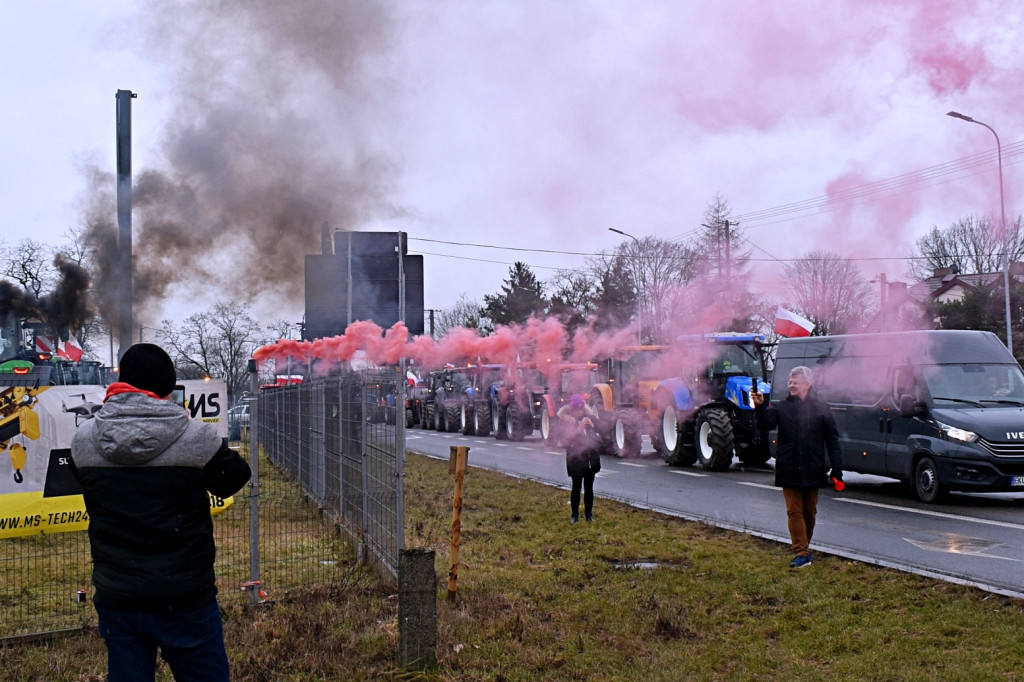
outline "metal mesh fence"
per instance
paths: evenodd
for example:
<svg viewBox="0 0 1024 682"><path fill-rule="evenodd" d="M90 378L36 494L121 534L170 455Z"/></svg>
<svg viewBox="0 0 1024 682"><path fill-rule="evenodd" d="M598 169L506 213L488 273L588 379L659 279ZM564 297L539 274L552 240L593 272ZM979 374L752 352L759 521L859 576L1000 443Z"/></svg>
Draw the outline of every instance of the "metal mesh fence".
<svg viewBox="0 0 1024 682"><path fill-rule="evenodd" d="M354 373L315 382L261 391L252 417L261 456L253 463L248 441L236 445L258 473L257 488L246 487L231 499L223 501L214 523L218 551L216 568L221 604L234 600L251 601L261 590L274 599L294 588L331 582L343 572L352 548L337 530L343 528L367 549L367 558L396 575L403 528L401 483L405 459L404 408L404 384L398 371L392 369ZM91 563L87 532L79 531L0 539L0 640L28 639L96 623L91 600ZM253 573L258 573L259 585L252 584Z"/></svg>
<svg viewBox="0 0 1024 682"><path fill-rule="evenodd" d="M257 410L258 438L260 446L272 463L299 482L304 492L361 543L375 561L397 575L399 552L403 545L401 480L405 455L405 385L400 372L393 369L354 372L312 383L276 388L261 393Z"/></svg>

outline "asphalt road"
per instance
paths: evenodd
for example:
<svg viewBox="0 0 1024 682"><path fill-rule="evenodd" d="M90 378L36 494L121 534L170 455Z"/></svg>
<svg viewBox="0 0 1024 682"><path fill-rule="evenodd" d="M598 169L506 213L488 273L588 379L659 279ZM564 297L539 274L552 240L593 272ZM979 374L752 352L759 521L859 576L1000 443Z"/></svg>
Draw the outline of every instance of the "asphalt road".
<svg viewBox="0 0 1024 682"><path fill-rule="evenodd" d="M1024 494L953 495L944 504L928 505L919 502L910 490L889 479L848 473L846 490L840 493L827 489L822 491L812 550L968 585L1000 594L1024 599ZM596 495L692 520L789 543L784 504L780 489L774 487L771 463L765 468L740 468L737 461L729 472L706 472L697 467L671 467L665 464L645 440L642 457L628 461L605 455L595 488ZM408 450L447 460L452 445L468 445L470 465L568 488L564 451L551 449L536 434L519 443L415 429L405 431ZM600 523L599 504L594 514Z"/></svg>

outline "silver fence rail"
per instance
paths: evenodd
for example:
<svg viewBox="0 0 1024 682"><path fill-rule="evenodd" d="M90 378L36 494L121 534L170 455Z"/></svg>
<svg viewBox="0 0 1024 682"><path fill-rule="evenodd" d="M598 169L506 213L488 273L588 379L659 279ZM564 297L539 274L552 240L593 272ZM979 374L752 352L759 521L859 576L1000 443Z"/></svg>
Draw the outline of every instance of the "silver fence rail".
<svg viewBox="0 0 1024 682"><path fill-rule="evenodd" d="M221 501L214 523L218 551L216 568L221 604L282 598L288 591L341 579L351 561L351 543L364 547L367 560L396 576L403 542L402 483L405 458L404 384L400 371L386 369L351 373L314 382L259 391L252 417L254 439L245 429L242 442L235 444L256 473L251 484L230 499ZM91 562L87 532L79 531L0 539L0 641L30 640L95 624L95 612L91 603ZM259 457L253 458L251 443L256 441Z"/></svg>

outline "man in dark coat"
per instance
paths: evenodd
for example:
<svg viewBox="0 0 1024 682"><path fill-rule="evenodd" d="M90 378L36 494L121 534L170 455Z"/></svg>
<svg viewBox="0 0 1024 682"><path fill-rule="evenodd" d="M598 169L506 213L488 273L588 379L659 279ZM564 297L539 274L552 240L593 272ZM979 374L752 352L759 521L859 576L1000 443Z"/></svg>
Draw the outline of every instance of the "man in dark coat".
<svg viewBox="0 0 1024 682"><path fill-rule="evenodd" d="M789 396L773 405L765 405L763 393L752 393L758 427L765 431L778 428L775 462L775 485L783 488L793 550L796 556L790 564L791 568L801 568L811 564L813 560L809 547L815 524L819 489L827 485L832 478L842 481L843 463L836 423L829 406L811 394L812 372L808 367L798 366L791 371L788 381Z"/></svg>
<svg viewBox="0 0 1024 682"><path fill-rule="evenodd" d="M99 631L107 644L109 681L154 680L158 647L176 680L228 680L230 675L223 637L214 568L215 552L209 493L223 498L234 494L250 479L250 466L218 435L214 426L194 419L179 405L169 400L177 383L174 366L166 351L152 344L135 344L124 353L120 365L120 381L109 385L103 407L78 429L71 442L72 469L81 486L90 522L88 531L93 562L94 604L99 617Z"/></svg>

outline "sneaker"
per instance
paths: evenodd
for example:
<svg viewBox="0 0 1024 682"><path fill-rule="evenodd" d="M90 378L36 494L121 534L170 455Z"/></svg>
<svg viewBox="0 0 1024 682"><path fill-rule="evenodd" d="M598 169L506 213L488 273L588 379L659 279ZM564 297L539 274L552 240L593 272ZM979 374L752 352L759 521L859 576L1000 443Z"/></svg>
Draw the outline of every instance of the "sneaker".
<svg viewBox="0 0 1024 682"><path fill-rule="evenodd" d="M796 569L811 565L813 561L813 557L808 555L809 556L796 556L790 564L790 568L794 568Z"/></svg>
<svg viewBox="0 0 1024 682"><path fill-rule="evenodd" d="M594 521L594 517L593 514L586 514L586 520L588 523Z"/></svg>
<svg viewBox="0 0 1024 682"><path fill-rule="evenodd" d="M573 514L575 515L572 515L570 523L574 524L578 523L579 519L578 514Z"/></svg>

